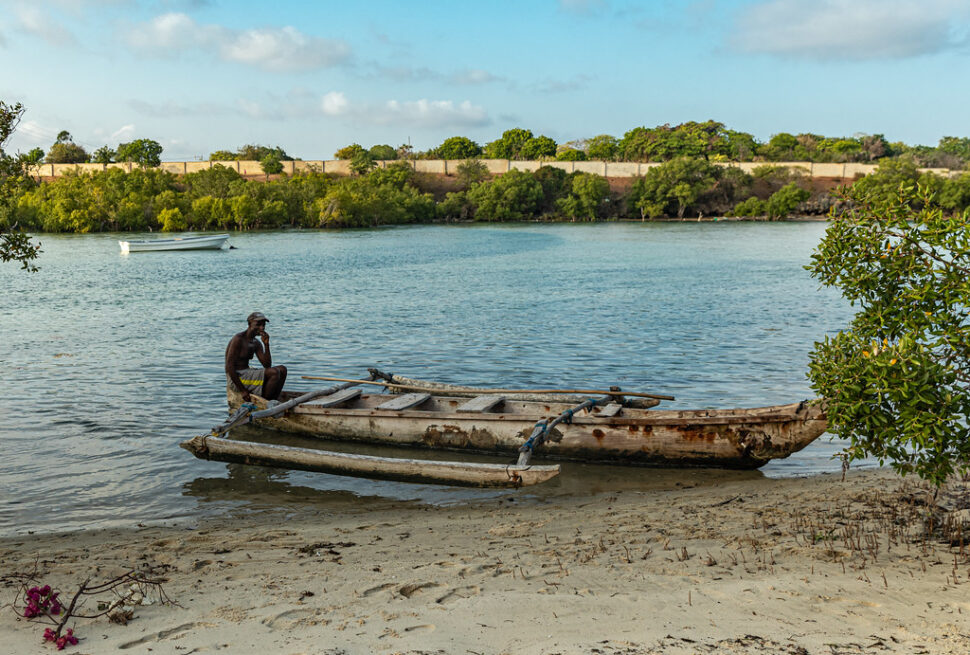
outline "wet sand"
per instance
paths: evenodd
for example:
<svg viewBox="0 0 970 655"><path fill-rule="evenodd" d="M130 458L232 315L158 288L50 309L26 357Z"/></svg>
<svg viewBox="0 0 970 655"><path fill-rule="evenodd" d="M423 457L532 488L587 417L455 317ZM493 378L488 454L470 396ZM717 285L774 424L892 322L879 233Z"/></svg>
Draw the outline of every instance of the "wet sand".
<svg viewBox="0 0 970 655"><path fill-rule="evenodd" d="M67 653L202 653L526 653L970 653L970 548L963 547L963 534L970 536L970 484L951 482L932 509L926 485L880 470L792 479L772 479L738 474L652 488L603 485L544 496L502 494L473 505L434 506L405 503L362 511L350 504L346 510L288 515L279 510L194 525L25 536L0 540L0 573L33 571L67 596L84 578L106 579L131 567L166 579L164 590L178 604L134 606L134 618L125 626L98 619L73 623L81 642ZM50 652L41 639L44 625L19 619L8 606L0 615L0 630L9 653ZM8 603L17 591L7 580L0 591Z"/></svg>

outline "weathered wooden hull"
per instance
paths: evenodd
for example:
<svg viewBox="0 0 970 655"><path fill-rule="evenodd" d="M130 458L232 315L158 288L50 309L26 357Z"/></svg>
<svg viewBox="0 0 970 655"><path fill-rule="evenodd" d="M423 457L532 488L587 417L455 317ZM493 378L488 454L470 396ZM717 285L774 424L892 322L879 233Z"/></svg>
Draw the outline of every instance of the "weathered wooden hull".
<svg viewBox="0 0 970 655"><path fill-rule="evenodd" d="M624 408L617 416L598 417L599 408L575 416L570 424L559 424L536 453L536 458L603 463L752 469L802 449L826 430L824 410L816 404L804 403L748 409L718 410L657 410ZM467 398L436 396L418 408L399 411L377 409L389 396L373 394L362 396L345 407L315 407L312 402L295 407L279 417L259 420L260 427L327 439L490 454L515 457L538 420L552 418L569 408L568 404L507 401L495 411L465 415L454 410ZM242 403L240 394L230 390L227 395L232 411ZM258 406L265 406L264 401L254 396ZM284 394L283 401L296 394Z"/></svg>

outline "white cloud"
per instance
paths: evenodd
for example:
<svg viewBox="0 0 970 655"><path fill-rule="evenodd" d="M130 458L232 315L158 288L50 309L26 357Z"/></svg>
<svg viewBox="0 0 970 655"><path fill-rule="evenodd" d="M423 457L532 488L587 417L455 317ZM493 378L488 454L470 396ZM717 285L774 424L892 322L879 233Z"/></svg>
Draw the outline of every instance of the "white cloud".
<svg viewBox="0 0 970 655"><path fill-rule="evenodd" d="M127 138L131 137L135 130L135 126L132 124L128 124L121 127L115 131L110 135L111 139L116 139L122 141Z"/></svg>
<svg viewBox="0 0 970 655"><path fill-rule="evenodd" d="M53 20L49 14L34 6L25 5L15 7L15 13L19 22L19 27L26 32L38 37L50 44L55 46L76 45L77 40L71 32Z"/></svg>
<svg viewBox="0 0 970 655"><path fill-rule="evenodd" d="M182 104L168 100L156 103L147 102L139 99L132 99L128 104L141 114L155 118L191 117L206 116L215 116L238 113L225 104L203 102L191 104Z"/></svg>
<svg viewBox="0 0 970 655"><path fill-rule="evenodd" d="M470 127L487 125L491 121L483 107L472 105L468 100L457 104L449 100L421 100L400 102L396 100L390 100L382 106L366 112L372 122L383 124L395 124L421 126L452 127Z"/></svg>
<svg viewBox="0 0 970 655"><path fill-rule="evenodd" d="M195 47L201 43L208 43L218 38L218 28L208 29L199 25L190 17L181 13L168 13L156 17L151 20L136 27L128 34L127 40L132 46L142 50L153 51L160 53L170 50Z"/></svg>
<svg viewBox="0 0 970 655"><path fill-rule="evenodd" d="M47 148L55 141L57 132L50 128L46 127L34 120L24 120L18 126L14 134L20 146L27 149L39 146Z"/></svg>
<svg viewBox="0 0 970 655"><path fill-rule="evenodd" d="M325 115L336 116L346 113L349 107L349 103L344 93L340 92L331 92L324 95L320 104L322 110Z"/></svg>
<svg viewBox="0 0 970 655"><path fill-rule="evenodd" d="M451 81L458 84L466 84L470 85L485 84L504 80L488 71L480 69L470 69L454 73L451 77Z"/></svg>
<svg viewBox="0 0 970 655"><path fill-rule="evenodd" d="M799 0L767 0L755 4L740 14L731 43L734 48L746 52L771 54L783 56L830 60L858 60L913 57L943 51L966 42L966 33L957 25L970 16L970 8L960 0L923 0L917 3L906 0L816 0L810 3Z"/></svg>
<svg viewBox="0 0 970 655"><path fill-rule="evenodd" d="M234 30L215 25L200 24L184 13L173 12L158 16L131 29L127 36L128 43L134 49L159 55L175 55L187 49L196 49L215 53L225 61L241 63L276 72L311 70L336 66L350 57L350 48L345 42L306 35L293 27Z"/></svg>
<svg viewBox="0 0 970 655"><path fill-rule="evenodd" d="M483 69L466 69L448 73L437 71L427 67L390 66L374 65L375 75L401 82L442 82L451 84L470 85L486 84L507 81L503 78Z"/></svg>
<svg viewBox="0 0 970 655"><path fill-rule="evenodd" d="M220 50L224 59L253 65L273 71L312 70L330 67L340 63L350 56L350 47L345 42L308 36L288 26L280 29L252 29L239 32L228 32L220 45Z"/></svg>
<svg viewBox="0 0 970 655"><path fill-rule="evenodd" d="M240 112L252 118L272 120L309 119L325 116L342 119L353 124L441 127L474 127L487 125L492 122L485 109L468 101L458 103L448 100L433 100L423 99L412 101L391 100L381 103L361 103L352 101L344 92L332 91L312 100L303 92L292 92L284 97L265 97L258 101L250 99L240 99L237 103Z"/></svg>

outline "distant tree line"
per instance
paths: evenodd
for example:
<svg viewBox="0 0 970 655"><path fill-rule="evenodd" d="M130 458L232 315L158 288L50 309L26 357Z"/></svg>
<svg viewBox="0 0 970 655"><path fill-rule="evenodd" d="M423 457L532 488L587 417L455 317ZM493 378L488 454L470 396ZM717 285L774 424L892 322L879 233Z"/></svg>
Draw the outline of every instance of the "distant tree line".
<svg viewBox="0 0 970 655"><path fill-rule="evenodd" d="M736 161L755 162L809 161L822 163L873 162L889 158L908 158L920 167L963 168L970 162L970 138L949 136L941 138L937 146L910 146L901 142L890 142L881 134L832 137L809 133L793 134L783 132L774 135L765 143L750 134L729 129L722 123L711 120L704 122L687 122L675 126L635 127L620 137L604 134L559 144L551 138L520 128L508 129L497 140L481 145L466 136L452 136L428 151L414 152L408 145L395 149L387 145L374 146L369 151L356 143L335 152L336 159L368 158L389 160L402 158L447 159L491 158L522 160L664 162L685 157L716 162Z"/></svg>
<svg viewBox="0 0 970 655"><path fill-rule="evenodd" d="M71 134L66 130L60 132L55 141L46 153L40 148L35 148L27 153L26 160L32 165L44 162L56 164L98 163L103 164L118 162L130 162L143 167L157 167L161 162L162 146L156 141L149 139L137 139L130 142L118 144L115 150L106 145L89 154L82 146L75 143Z"/></svg>
<svg viewBox="0 0 970 655"><path fill-rule="evenodd" d="M942 137L936 146L911 146L901 142L890 142L881 134L859 134L849 137L831 137L809 133L792 134L784 132L773 135L767 142L761 142L749 133L732 130L720 122L709 120L705 122L686 122L675 126L635 127L619 137L606 134L560 143L545 135L536 135L530 130L517 127L503 132L500 138L482 145L465 136L452 136L427 151L415 151L409 143L395 148L386 143L366 148L356 142L334 152L335 159L350 160L352 170L359 173L368 171L378 160L419 159L439 159L460 160L478 158L522 160L664 162L685 157L715 162L763 162L806 161L822 163L876 162L881 160L904 158L921 167L963 169L970 161L970 138L949 136ZM25 156L30 163L96 163L131 162L141 166L158 166L163 148L153 139L139 139L111 148L105 145L90 153L74 142L69 132L62 131L47 152L35 147ZM295 160L282 147L247 144L234 150L222 149L210 152L209 161L259 161L268 175L282 170L279 162Z"/></svg>

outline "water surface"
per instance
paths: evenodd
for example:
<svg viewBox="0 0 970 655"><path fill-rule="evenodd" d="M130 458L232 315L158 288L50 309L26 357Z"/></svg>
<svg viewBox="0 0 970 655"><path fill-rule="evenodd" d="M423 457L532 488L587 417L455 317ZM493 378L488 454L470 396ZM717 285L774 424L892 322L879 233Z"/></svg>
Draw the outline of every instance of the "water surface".
<svg viewBox="0 0 970 655"><path fill-rule="evenodd" d="M0 400L0 430L5 456L0 465L0 534L176 520L269 507L289 512L325 512L340 505L397 500L443 503L489 500L505 493L371 481L203 462L176 447L180 440L206 431L225 417L223 354L230 335L245 328L245 316L256 309L269 315L274 361L290 367L292 389L325 385L298 380L299 374L364 376L369 365L406 375L474 385L600 387L613 384L678 396L668 407L733 407L788 403L813 396L805 375L812 342L848 323L850 309L834 290L821 289L803 268L825 229L824 223L628 223L595 225L424 226L336 232L276 232L232 235L235 250L120 254L116 235L44 235L39 274L27 274L8 264L0 277L0 333L5 341L2 358L11 382ZM572 466L561 477L570 479L528 491L528 497L541 499L606 487L636 488L714 479L726 474ZM801 454L746 475L800 475L839 470L831 455L841 446L824 437Z"/></svg>

